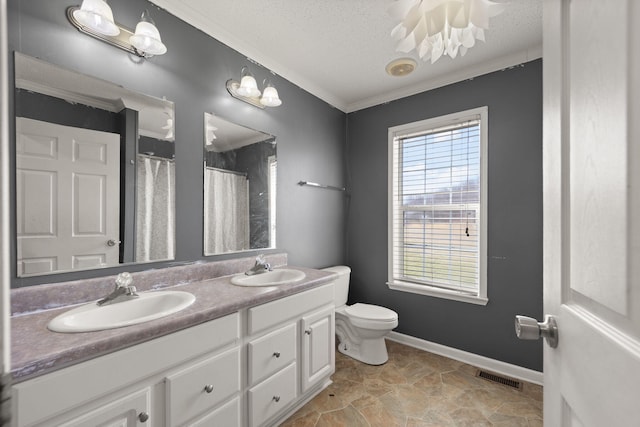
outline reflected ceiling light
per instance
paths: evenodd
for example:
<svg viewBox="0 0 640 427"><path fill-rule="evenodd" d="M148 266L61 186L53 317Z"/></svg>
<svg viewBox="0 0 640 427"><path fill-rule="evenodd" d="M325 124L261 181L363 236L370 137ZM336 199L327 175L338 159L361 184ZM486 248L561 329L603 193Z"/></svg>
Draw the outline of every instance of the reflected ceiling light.
<svg viewBox="0 0 640 427"><path fill-rule="evenodd" d="M455 58L459 52L463 57L468 50L475 45L476 40L484 41L484 30L489 29L489 18L500 14L504 9L504 5L490 0L396 0L388 10L392 17L401 21L391 32L391 37L398 41L396 51L407 53L415 49L419 57L425 61L430 60L432 64L439 59L443 54Z"/></svg>
<svg viewBox="0 0 640 427"><path fill-rule="evenodd" d="M166 53L167 49L161 40L159 32L153 21L150 17L148 11L143 12L141 21L136 26L135 33L114 21L112 12L105 0L83 0L82 5L69 7L67 11L67 17L71 24L81 32L143 58L148 58Z"/></svg>
<svg viewBox="0 0 640 427"><path fill-rule="evenodd" d="M280 106L282 102L276 89L268 79L263 80L264 92L260 91L254 76L249 72L248 67L244 66L241 71L241 78L240 82L231 79L226 82L226 87L228 91L234 98L239 99L252 105L262 109L265 107L275 107Z"/></svg>
<svg viewBox="0 0 640 427"><path fill-rule="evenodd" d="M174 132L174 124L173 109L171 108L165 107L163 113L167 116L166 120L165 125L160 128L167 131L165 138L169 140L170 140L175 137Z"/></svg>

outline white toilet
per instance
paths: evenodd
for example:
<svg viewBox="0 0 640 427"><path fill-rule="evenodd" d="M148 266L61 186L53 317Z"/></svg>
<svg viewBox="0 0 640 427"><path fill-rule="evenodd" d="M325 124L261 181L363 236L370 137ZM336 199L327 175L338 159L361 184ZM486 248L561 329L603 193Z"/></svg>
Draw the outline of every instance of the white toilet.
<svg viewBox="0 0 640 427"><path fill-rule="evenodd" d="M376 365L384 364L388 360L388 356L384 336L398 325L398 316L396 312L384 307L369 304L357 303L350 306L346 305L348 294L351 268L345 266L336 266L323 269L327 271L337 273L338 277L335 282L334 294L335 312L335 331L339 341L338 350L344 354L367 364Z"/></svg>

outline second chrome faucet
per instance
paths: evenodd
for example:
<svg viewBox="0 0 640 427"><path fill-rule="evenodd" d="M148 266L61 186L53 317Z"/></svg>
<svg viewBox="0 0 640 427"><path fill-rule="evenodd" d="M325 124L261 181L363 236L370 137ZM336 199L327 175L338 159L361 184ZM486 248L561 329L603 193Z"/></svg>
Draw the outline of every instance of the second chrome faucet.
<svg viewBox="0 0 640 427"><path fill-rule="evenodd" d="M115 289L110 294L96 302L97 306L102 306L126 301L140 297L137 293L136 287L132 285L133 279L130 273L127 272L119 273L116 279Z"/></svg>
<svg viewBox="0 0 640 427"><path fill-rule="evenodd" d="M264 255L260 254L255 261L255 265L250 269L245 272L245 275L251 276L257 274L264 273L272 270L270 265L265 259Z"/></svg>

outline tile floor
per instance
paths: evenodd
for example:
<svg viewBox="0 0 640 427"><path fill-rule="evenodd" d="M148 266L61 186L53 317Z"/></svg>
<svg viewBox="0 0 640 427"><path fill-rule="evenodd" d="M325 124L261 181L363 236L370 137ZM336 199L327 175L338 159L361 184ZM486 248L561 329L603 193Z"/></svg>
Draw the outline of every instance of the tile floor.
<svg viewBox="0 0 640 427"><path fill-rule="evenodd" d="M336 351L336 371L332 378L333 383L280 426L285 427L340 427L364 427L477 426L542 426L542 386L524 383L522 391L475 377L476 368L463 363L387 340L389 360L385 365L379 366L366 365L347 357Z"/></svg>

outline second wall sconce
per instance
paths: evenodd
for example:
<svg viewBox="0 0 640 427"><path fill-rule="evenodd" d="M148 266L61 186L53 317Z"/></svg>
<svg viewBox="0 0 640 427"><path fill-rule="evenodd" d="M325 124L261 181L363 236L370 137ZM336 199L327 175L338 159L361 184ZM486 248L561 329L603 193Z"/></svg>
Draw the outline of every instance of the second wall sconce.
<svg viewBox="0 0 640 427"><path fill-rule="evenodd" d="M147 11L143 13L141 19L138 23L134 32L116 23L111 9L105 0L83 0L82 5L69 7L67 11L68 20L80 31L102 41L141 57L146 58L166 53L167 49L162 42L158 29Z"/></svg>
<svg viewBox="0 0 640 427"><path fill-rule="evenodd" d="M275 107L280 106L282 102L275 87L266 78L263 83L265 87L262 92L258 89L257 82L246 66L241 69L241 77L240 82L231 79L226 82L226 87L228 91L233 97L241 100L259 108L264 109L264 107Z"/></svg>

